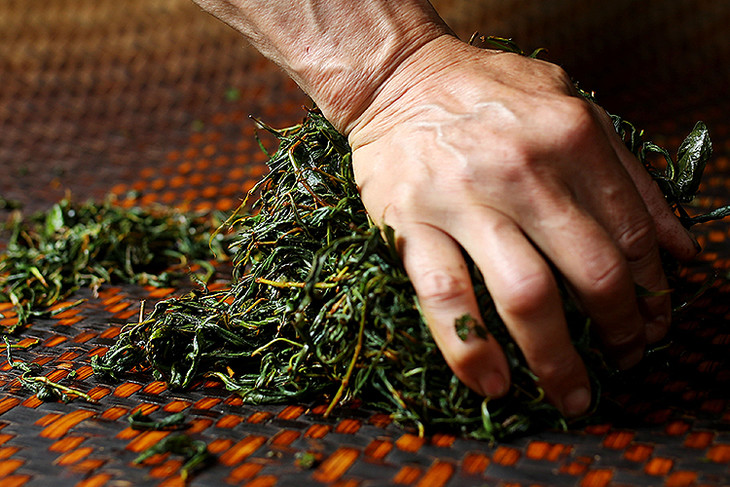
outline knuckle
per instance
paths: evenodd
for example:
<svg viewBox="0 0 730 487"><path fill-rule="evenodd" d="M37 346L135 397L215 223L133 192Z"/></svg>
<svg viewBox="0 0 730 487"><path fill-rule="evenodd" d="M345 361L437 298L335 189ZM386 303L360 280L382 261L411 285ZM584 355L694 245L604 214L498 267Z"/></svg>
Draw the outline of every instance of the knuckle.
<svg viewBox="0 0 730 487"><path fill-rule="evenodd" d="M395 186L388 199L388 203L385 207L382 215L374 215L374 217L383 219L392 224L405 221L413 220L412 216L423 212L423 193L417 184L410 184L402 183Z"/></svg>
<svg viewBox="0 0 730 487"><path fill-rule="evenodd" d="M525 188L530 187L532 182L541 177L544 171L550 169L550 158L543 153L543 148L537 146L519 138L506 138L500 142L499 152L501 163L497 175L501 183L507 187L520 187ZM490 174L485 174L483 180L496 177L494 171Z"/></svg>
<svg viewBox="0 0 730 487"><path fill-rule="evenodd" d="M572 80L565 70L557 64L546 62L543 66L545 73L552 81L555 87L556 88L567 93L572 93L575 91Z"/></svg>
<svg viewBox="0 0 730 487"><path fill-rule="evenodd" d="M556 102L544 107L549 112L544 114L543 119L549 122L543 130L546 136L545 145L551 153L559 155L567 151L571 153L591 149L586 145L601 137L600 129L595 119L591 108L584 100L574 97L563 96Z"/></svg>
<svg viewBox="0 0 730 487"><path fill-rule="evenodd" d="M622 327L620 328L614 328L609 330L603 334L602 339L603 344L615 354L621 354L643 346L644 342L644 331L640 328L634 328Z"/></svg>
<svg viewBox="0 0 730 487"><path fill-rule="evenodd" d="M503 312L514 317L532 317L539 313L554 294L555 286L554 280L550 274L542 272L524 275L507 283L502 290L498 291L499 295L499 305Z"/></svg>
<svg viewBox="0 0 730 487"><path fill-rule="evenodd" d="M618 258L613 259L606 259L596 260L586 267L586 274L585 278L587 282L584 290L594 297L601 298L612 295L626 283L631 281L629 272L625 263Z"/></svg>
<svg viewBox="0 0 730 487"><path fill-rule="evenodd" d="M654 252L657 246L657 241L655 229L653 223L648 215L644 215L641 219L623 227L619 230L615 239L618 246L629 261L635 261L641 259Z"/></svg>
<svg viewBox="0 0 730 487"><path fill-rule="evenodd" d="M442 307L462 300L467 296L471 289L471 284L469 280L460 278L453 273L446 270L436 269L423 272L418 275L414 282L420 301L429 306Z"/></svg>
<svg viewBox="0 0 730 487"><path fill-rule="evenodd" d="M581 141L588 136L593 136L597 126L593 118L593 114L588 104L584 100L577 98L571 97L563 99L560 108L560 129L562 137L559 141L565 144L569 143L573 145Z"/></svg>
<svg viewBox="0 0 730 487"><path fill-rule="evenodd" d="M573 377L580 372L581 364L580 360L576 354L572 353L568 354L562 354L562 356L557 356L553 355L547 356L543 359L533 360L531 363L531 369L538 377L542 383L553 384L560 383L567 377Z"/></svg>

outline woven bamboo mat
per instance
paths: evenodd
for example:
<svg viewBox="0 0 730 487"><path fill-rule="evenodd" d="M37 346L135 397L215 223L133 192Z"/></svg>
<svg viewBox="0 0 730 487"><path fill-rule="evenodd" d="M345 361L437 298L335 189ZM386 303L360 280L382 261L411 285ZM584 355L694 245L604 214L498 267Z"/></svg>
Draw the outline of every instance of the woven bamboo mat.
<svg viewBox="0 0 730 487"><path fill-rule="evenodd" d="M141 299L150 304L178 291L127 286L102 288L98 299L80 291L86 302L51 319L36 321L24 334L25 344L38 340L37 346L16 352L16 357L41 364L45 375L89 393L96 402L42 402L19 386L17 372L0 360L0 486L181 486L179 457L156 455L138 466L132 463L137 454L169 433L134 431L128 427L127 416L138 409L157 415L181 411L188 415L188 435L205 441L218 461L189 480L189 485L477 486L481 485L658 486L730 485L730 283L720 280L677 321L666 371L655 371L615 397L624 411L604 423L565 432L545 432L493 446L443 433L420 438L391 424L387 416L354 406L324 419L321 404L292 404L266 407L245 405L215 383L199 383L190 391L172 391L143 373L121 383L102 380L90 373L90 357L104 353L125 323L136 320ZM201 13L187 0L117 2L112 0L2 0L0 8L0 196L21 201L27 211L45 208L69 190L79 199L116 194L125 205L159 203L189 208L230 210L264 170L264 158L253 137L250 113L277 127L297 123L308 100L270 64L253 54L233 32ZM641 123L657 141L674 149L696 119L704 119L711 128L716 154L697 204L705 208L730 202L730 101L720 88L730 85L727 64L715 65L730 49L723 30L730 18L727 2L685 1L641 2L627 22L611 28L630 2L510 1L459 2L435 2L461 36L477 28L484 32L515 35L529 47L547 45L578 79L594 81L606 107ZM699 239L706 251L686 276L691 282L706 279L713 269L726 276L730 269L727 226L715 224L705 227ZM554 29L555 22L569 14L576 18L572 29ZM13 321L10 307L0 304L4 324ZM591 66L591 53L602 53L607 63ZM662 45L674 53L660 62L656 54ZM652 28L640 30L642 16Z"/></svg>

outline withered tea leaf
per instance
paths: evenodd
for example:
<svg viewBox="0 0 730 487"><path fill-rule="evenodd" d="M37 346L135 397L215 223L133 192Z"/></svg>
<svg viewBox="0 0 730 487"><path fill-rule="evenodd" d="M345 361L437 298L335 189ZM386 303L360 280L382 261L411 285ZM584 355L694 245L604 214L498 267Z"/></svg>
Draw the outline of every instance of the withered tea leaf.
<svg viewBox="0 0 730 487"><path fill-rule="evenodd" d="M121 379L127 371L148 367L158 379L164 379L173 387L185 388L202 377L216 378L249 403L326 401L328 414L337 406L360 397L368 407L389 411L397 422L416 426L422 432L426 426L456 430L465 436L493 440L538 429L567 427L566 421L548 400L496 311L479 270L471 264L470 272L485 326L504 349L511 369L512 388L506 397L490 400L476 395L453 375L440 353L420 313L415 293L397 253L393 229L375 227L365 212L355 184L347 142L316 109L301 124L281 130L258 124L279 139L279 149L268 158L269 171L248 194L257 196L251 213L238 212L229 221L240 229L235 241L234 272L230 290L209 292L205 289L161 302L143 321L126 329L104 357L94 357L95 370ZM657 182L685 226L730 214L730 206L693 218L679 205L692 197L710 154L706 127L699 123L682 146L677 163L665 150L643 139L643 133L618 116L612 116L616 131ZM589 321L567 292L562 295L572 340L588 368L596 403L606 378L615 372L597 352ZM461 337L483 333L467 317L456 321L455 330ZM491 46L525 54L510 40L489 38ZM664 173L653 167L646 156L659 152L668 164Z"/></svg>
<svg viewBox="0 0 730 487"><path fill-rule="evenodd" d="M544 394L496 312L479 271L472 265L472 278L487 329L501 343L511 365L513 386L507 397L488 401L466 388L449 370L420 314L415 294L395 249L392 229L379 230L368 218L355 187L347 143L316 110L301 124L286 130L266 129L278 136L281 145L269 161L270 172L251 191L259 194L252 213L235 218L239 229L231 289L212 293L204 290L161 302L141 323L129 327L104 357L94 361L95 370L121 378L127 371L144 366L175 387L187 387L200 377L213 377L251 403L326 400L331 408L355 398L363 398L367 406L388 410L400 423L451 428L471 437L495 439L540 428L562 428L567 424L558 411L545 400ZM595 392L599 394L602 378L613 373L594 348L589 322L565 292L565 307L574 343L588 365ZM627 141L646 165L641 136L629 123L618 120ZM482 334L467 316L454 324L459 335ZM687 164L690 172L704 169L704 163Z"/></svg>
<svg viewBox="0 0 730 487"><path fill-rule="evenodd" d="M49 314L49 307L67 298L82 287L89 287L95 290L104 283L118 282L157 286L168 286L187 275L192 264L198 264L207 274L200 279L205 280L213 273L211 248L219 257L225 254L224 235L211 239L214 223L210 218L161 207L153 208L122 208L109 199L101 204L90 202L80 204L66 198L45 211L26 218L13 217L5 227L11 234L5 251L0 257L0 301L12 302L17 313L16 325L4 329L4 333L12 333L16 327L26 325L32 317Z"/></svg>

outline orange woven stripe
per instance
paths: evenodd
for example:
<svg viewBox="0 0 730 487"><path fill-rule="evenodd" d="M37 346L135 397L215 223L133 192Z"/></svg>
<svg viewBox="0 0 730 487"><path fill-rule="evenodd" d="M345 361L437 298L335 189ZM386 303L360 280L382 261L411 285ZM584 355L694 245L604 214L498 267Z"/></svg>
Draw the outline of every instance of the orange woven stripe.
<svg viewBox="0 0 730 487"><path fill-rule="evenodd" d="M56 452L63 453L67 452L79 446L86 438L82 436L69 436L64 438L57 441L49 447L49 450Z"/></svg>
<svg viewBox="0 0 730 487"><path fill-rule="evenodd" d="M410 434L406 433L399 438L395 443L398 448L404 451L411 452L417 452L425 442L424 438L420 437Z"/></svg>
<svg viewBox="0 0 730 487"><path fill-rule="evenodd" d="M45 427L46 426L57 420L61 415L60 413L50 413L46 415L45 415L37 420L36 420L35 424L39 426Z"/></svg>
<svg viewBox="0 0 730 487"><path fill-rule="evenodd" d="M277 446L288 446L300 436L300 432L293 430L282 430L275 435L271 440L271 444Z"/></svg>
<svg viewBox="0 0 730 487"><path fill-rule="evenodd" d="M341 447L326 459L317 469L313 474L313 478L320 482L333 482L339 479L350 467L357 459L360 454L359 450L353 448Z"/></svg>
<svg viewBox="0 0 730 487"><path fill-rule="evenodd" d="M93 370L91 366L85 365L76 370L76 374L75 379L81 381L85 380L93 374Z"/></svg>
<svg viewBox="0 0 730 487"><path fill-rule="evenodd" d="M190 424L186 431L190 434L198 433L203 431L209 427L213 424L213 420L205 418L196 418L190 422Z"/></svg>
<svg viewBox="0 0 730 487"><path fill-rule="evenodd" d="M0 460L3 460L9 458L15 454L21 449L17 447L0 447Z"/></svg>
<svg viewBox="0 0 730 487"><path fill-rule="evenodd" d="M670 435L677 436L685 434L689 429L690 425L684 421L674 421L667 425L665 429L666 433Z"/></svg>
<svg viewBox="0 0 730 487"><path fill-rule="evenodd" d="M267 412L263 412L259 411L254 413L249 417L247 421L250 423L252 423L256 424L265 422L273 416L271 413Z"/></svg>
<svg viewBox="0 0 730 487"><path fill-rule="evenodd" d="M392 418L386 414L379 413L375 414L369 418L368 422L374 426L382 428L386 427L392 423Z"/></svg>
<svg viewBox="0 0 730 487"><path fill-rule="evenodd" d="M154 381L145 386L144 392L157 395L163 392L167 389L167 384L163 381Z"/></svg>
<svg viewBox="0 0 730 487"><path fill-rule="evenodd" d="M493 455L493 461L501 465L508 466L514 465L520 457L520 451L514 448L499 446Z"/></svg>
<svg viewBox="0 0 730 487"><path fill-rule="evenodd" d="M208 450L213 454L217 455L229 449L233 444L233 440L227 439L217 439L212 441L208 445Z"/></svg>
<svg viewBox="0 0 730 487"><path fill-rule="evenodd" d="M112 407L103 412L101 415L104 419L114 421L127 414L127 409L123 407L115 406L117 407Z"/></svg>
<svg viewBox="0 0 730 487"><path fill-rule="evenodd" d="M251 481L246 484L246 487L271 487L277 484L278 478L272 475L263 476L257 477Z"/></svg>
<svg viewBox="0 0 730 487"><path fill-rule="evenodd" d="M371 458L376 459L381 459L385 457L392 449L393 445L391 441L385 440L374 439L366 448L364 451L364 455Z"/></svg>
<svg viewBox="0 0 730 487"><path fill-rule="evenodd" d="M4 399L0 400L0 415L1 415L18 405L21 401L19 399L11 397L7 397Z"/></svg>
<svg viewBox="0 0 730 487"><path fill-rule="evenodd" d="M203 410L207 410L220 403L223 399L211 397L209 398L205 398L200 400L195 403L193 407L199 409Z"/></svg>
<svg viewBox="0 0 730 487"><path fill-rule="evenodd" d="M125 449L137 453L139 453L156 444L168 435L170 433L166 431L147 431L138 435L126 445Z"/></svg>
<svg viewBox="0 0 730 487"><path fill-rule="evenodd" d="M121 327L115 326L110 326L102 332L99 336L101 338L114 338L119 335L120 331L121 331Z"/></svg>
<svg viewBox="0 0 730 487"><path fill-rule="evenodd" d="M669 475L665 482L665 487L688 487L697 485L697 478L698 474L696 472L686 471L677 471Z"/></svg>
<svg viewBox="0 0 730 487"><path fill-rule="evenodd" d="M705 449L709 447L713 440L715 436L715 432L703 431L693 432L688 435L684 442L684 446L687 448L700 449Z"/></svg>
<svg viewBox="0 0 730 487"><path fill-rule="evenodd" d="M232 415L226 415L217 420L216 426L220 428L233 428L239 424L244 420L240 416Z"/></svg>
<svg viewBox="0 0 730 487"><path fill-rule="evenodd" d="M674 463L673 460L666 458L654 458L645 466L645 472L650 475L661 476L667 475L673 466Z"/></svg>
<svg viewBox="0 0 730 487"><path fill-rule="evenodd" d="M639 463L646 461L649 458L653 451L653 447L648 445L639 444L635 444L630 446L624 453L624 457L629 460Z"/></svg>
<svg viewBox="0 0 730 487"><path fill-rule="evenodd" d="M55 439L64 436L70 429L87 419L94 417L96 412L80 409L60 417L44 429L40 434L42 437Z"/></svg>
<svg viewBox="0 0 730 487"><path fill-rule="evenodd" d="M294 420L298 418L305 412L305 408L301 406L297 406L291 405L293 406L288 406L278 414L279 418L287 420Z"/></svg>
<svg viewBox="0 0 730 487"><path fill-rule="evenodd" d="M149 475L154 478L161 478L170 477L174 475L179 471L182 466L182 462L178 459L171 459L151 469Z"/></svg>
<svg viewBox="0 0 730 487"><path fill-rule="evenodd" d="M260 472L263 467L263 465L251 463L245 463L232 470L226 481L232 484L237 484L245 480L248 480L254 477Z"/></svg>
<svg viewBox="0 0 730 487"><path fill-rule="evenodd" d="M490 462L489 458L485 455L480 453L468 453L462 461L462 470L468 474L477 475L482 473L486 468Z"/></svg>
<svg viewBox="0 0 730 487"><path fill-rule="evenodd" d="M28 475L13 475L15 476L7 477L2 479L2 487L20 487L26 484L32 477Z"/></svg>
<svg viewBox="0 0 730 487"><path fill-rule="evenodd" d="M632 432L619 431L615 431L606 436L603 443L604 448L617 450L626 448L633 439L635 434Z"/></svg>
<svg viewBox="0 0 730 487"><path fill-rule="evenodd" d="M608 486L613 476L613 472L610 470L602 469L600 470L596 470L590 471L585 475L580 484L581 487L604 487Z"/></svg>
<svg viewBox="0 0 730 487"><path fill-rule="evenodd" d="M82 473L87 475L98 469L108 461L104 459L91 459L87 458L72 466L70 468L73 472Z"/></svg>
<svg viewBox="0 0 730 487"><path fill-rule="evenodd" d="M66 341L67 337L59 335L56 335L56 336L48 338L43 344L44 347L54 347Z"/></svg>
<svg viewBox="0 0 730 487"><path fill-rule="evenodd" d="M725 463L730 462L730 445L726 444L721 444L711 447L707 454L707 458L714 462L721 463Z"/></svg>
<svg viewBox="0 0 730 487"><path fill-rule="evenodd" d="M349 434L355 434L360 429L361 425L360 421L352 419L343 419L337 426L335 430L336 433Z"/></svg>
<svg viewBox="0 0 730 487"><path fill-rule="evenodd" d="M395 476L393 480L394 484L409 485L413 483L419 478L421 474L421 470L417 467L407 466L403 466Z"/></svg>
<svg viewBox="0 0 730 487"><path fill-rule="evenodd" d="M236 465L241 462L253 453L266 442L267 438L262 436L251 435L240 441L220 457L220 462L224 465L231 466Z"/></svg>
<svg viewBox="0 0 730 487"><path fill-rule="evenodd" d="M435 446L446 448L450 448L456 440L455 436L450 434L443 434L435 433L431 439L431 443Z"/></svg>
<svg viewBox="0 0 730 487"><path fill-rule="evenodd" d="M449 481L453 474L455 469L453 465L447 462L441 461L435 461L426 473L417 484L418 487L442 487Z"/></svg>
<svg viewBox="0 0 730 487"><path fill-rule="evenodd" d="M572 449L570 446L550 443L541 441L533 441L528 446L525 454L529 458L535 460L557 461L560 457L569 453Z"/></svg>
<svg viewBox="0 0 730 487"><path fill-rule="evenodd" d="M120 302L118 303L110 306L106 308L107 311L113 314L119 313L120 312L128 308L131 304L132 303L124 302Z"/></svg>
<svg viewBox="0 0 730 487"><path fill-rule="evenodd" d="M20 467L24 464L24 461L19 459L9 459L7 460L0 461L0 478L7 476L11 474ZM3 486L5 486L5 480L3 480Z"/></svg>
<svg viewBox="0 0 730 487"><path fill-rule="evenodd" d="M126 398L139 391L142 387L141 385L134 383L128 382L118 386L114 391L114 396Z"/></svg>
<svg viewBox="0 0 730 487"><path fill-rule="evenodd" d="M56 464L64 466L70 465L78 462L85 458L93 452L93 448L89 447L84 447L76 450L67 452L54 461Z"/></svg>
<svg viewBox="0 0 730 487"><path fill-rule="evenodd" d="M192 402L180 400L172 401L162 408L164 411L174 413L180 412L190 407L191 403Z"/></svg>
<svg viewBox="0 0 730 487"><path fill-rule="evenodd" d="M106 387L98 386L88 391L88 395L93 399L97 401L105 397L111 393L111 389Z"/></svg>
<svg viewBox="0 0 730 487"><path fill-rule="evenodd" d="M82 311L77 307L73 307L66 310L55 315L54 314L54 318L61 320L70 318L74 317L80 313Z"/></svg>
<svg viewBox="0 0 730 487"><path fill-rule="evenodd" d="M318 424L314 424L309 427L304 436L315 439L320 439L327 435L331 429L331 426L327 425Z"/></svg>

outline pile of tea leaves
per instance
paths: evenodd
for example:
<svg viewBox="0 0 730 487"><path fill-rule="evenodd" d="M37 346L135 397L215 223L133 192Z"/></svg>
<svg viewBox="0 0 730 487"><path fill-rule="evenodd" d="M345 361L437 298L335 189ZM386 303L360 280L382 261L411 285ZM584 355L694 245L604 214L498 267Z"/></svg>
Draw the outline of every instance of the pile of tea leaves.
<svg viewBox="0 0 730 487"><path fill-rule="evenodd" d="M330 410L360 398L367 407L389 411L398 423L455 430L466 436L492 440L537 429L566 427L564 418L549 404L497 313L477 268L470 269L485 325L505 349L511 367L512 387L506 398L488 400L472 392L456 378L445 363L421 315L415 293L395 249L393 230L377 228L365 213L354 179L348 142L314 109L301 124L281 131L261 125L277 137L280 145L268 162L270 170L248 195L258 195L251 212L230 218L239 230L235 242L234 273L230 289L216 292L204 288L158 303L152 312L137 323L129 323L105 356L93 358L95 371L121 380L129 371L146 369L175 388L187 388L203 378L216 378L248 403L327 402ZM657 179L686 226L710 217L691 217L678 206L692 197L711 151L706 127L699 123L681 147L676 161L655 145L641 141L641 134L626 122L614 116L617 131ZM595 350L589 323L566 294L565 307L574 343L588 365L595 392L599 390L604 377L613 372ZM668 167L661 172L650 167L646 156L654 151L668 156ZM454 324L459 335L471 333L473 320L466 319ZM709 216L715 219L730 214L727 206Z"/></svg>
<svg viewBox="0 0 730 487"><path fill-rule="evenodd" d="M76 203L68 196L46 211L25 218L19 213L14 214L4 227L9 236L6 248L0 257L0 302L12 302L17 313L16 324L3 329L2 333L11 333L34 318L49 314L49 307L69 297L79 288L88 287L95 290L104 283L131 283L158 287L169 286L186 277L192 264L204 271L194 279L208 280L214 269L210 262L215 256L224 257L228 247L221 233L211 239L219 219L163 207L127 209L117 204L111 197L102 203Z"/></svg>

